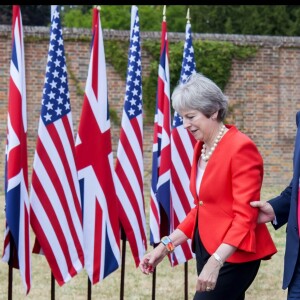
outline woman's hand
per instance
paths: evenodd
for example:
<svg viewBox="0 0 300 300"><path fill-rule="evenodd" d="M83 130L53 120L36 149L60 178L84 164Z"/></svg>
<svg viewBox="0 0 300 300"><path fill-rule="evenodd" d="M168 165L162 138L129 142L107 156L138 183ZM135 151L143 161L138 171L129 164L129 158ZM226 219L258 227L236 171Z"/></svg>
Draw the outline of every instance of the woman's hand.
<svg viewBox="0 0 300 300"><path fill-rule="evenodd" d="M160 243L150 252L144 255L140 262L139 267L144 274L148 275L151 273L153 273L154 269L163 259L167 254L168 252L166 248L163 244Z"/></svg>
<svg viewBox="0 0 300 300"><path fill-rule="evenodd" d="M196 285L196 290L199 292L208 292L214 289L216 285L217 280L221 266L219 262L212 256L208 259L207 263L204 266L199 276L198 277Z"/></svg>
<svg viewBox="0 0 300 300"><path fill-rule="evenodd" d="M159 243L152 251L144 255L140 262L139 267L143 273L149 275L147 274L153 273L154 269L163 259L168 253L168 251L166 247L161 243ZM179 245L188 240L188 237L179 229L175 229L169 236L175 247Z"/></svg>

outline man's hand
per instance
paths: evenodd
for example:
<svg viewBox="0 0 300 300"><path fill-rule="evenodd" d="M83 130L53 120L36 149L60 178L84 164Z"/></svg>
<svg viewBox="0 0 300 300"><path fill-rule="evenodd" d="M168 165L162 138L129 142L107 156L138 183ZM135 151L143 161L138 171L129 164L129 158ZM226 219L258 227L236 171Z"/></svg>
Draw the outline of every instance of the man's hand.
<svg viewBox="0 0 300 300"><path fill-rule="evenodd" d="M275 215L274 211L272 207L268 202L264 201L253 201L249 204L253 207L255 207L259 209L259 213L257 221L257 223L266 223L274 220L275 219Z"/></svg>

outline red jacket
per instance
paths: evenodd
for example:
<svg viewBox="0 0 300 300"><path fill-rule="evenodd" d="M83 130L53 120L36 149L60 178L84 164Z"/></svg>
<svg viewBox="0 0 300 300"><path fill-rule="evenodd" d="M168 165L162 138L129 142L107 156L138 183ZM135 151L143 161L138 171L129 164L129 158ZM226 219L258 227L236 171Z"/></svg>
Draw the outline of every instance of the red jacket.
<svg viewBox="0 0 300 300"><path fill-rule="evenodd" d="M203 143L199 141L195 146L194 153L190 184L190 188L194 198L195 206L177 228L183 231L188 237L193 239L193 235L195 231L196 219L198 217L198 228L202 243L208 252L211 254L219 247L222 242L237 247L237 251L226 260L229 262L236 263L250 261L258 259L268 259L277 252L269 232L265 224L257 224L258 210L250 206L250 201L259 200L263 177L263 160L257 148L251 139L231 125L226 125L229 130L220 141L209 160L203 175L201 185L199 198L196 189L197 166Z"/></svg>

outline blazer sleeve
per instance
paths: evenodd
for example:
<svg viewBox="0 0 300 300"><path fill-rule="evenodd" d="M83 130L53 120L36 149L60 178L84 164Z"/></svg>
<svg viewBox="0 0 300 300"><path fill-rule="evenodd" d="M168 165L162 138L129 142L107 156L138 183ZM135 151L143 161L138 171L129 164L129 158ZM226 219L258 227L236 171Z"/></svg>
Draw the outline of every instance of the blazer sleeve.
<svg viewBox="0 0 300 300"><path fill-rule="evenodd" d="M232 157L231 162L232 190L233 200L233 217L231 225L226 234L223 240L223 242L234 246L243 251L254 252L256 251L256 240L255 231L257 223L258 211L250 206L250 202L256 199L260 199L260 193L263 177L263 160L255 144L249 139L240 144Z"/></svg>
<svg viewBox="0 0 300 300"><path fill-rule="evenodd" d="M282 191L280 195L268 201L273 208L276 218L276 222L272 222L272 226L276 229L278 229L287 223L289 215L291 199L292 189L292 180L289 185Z"/></svg>

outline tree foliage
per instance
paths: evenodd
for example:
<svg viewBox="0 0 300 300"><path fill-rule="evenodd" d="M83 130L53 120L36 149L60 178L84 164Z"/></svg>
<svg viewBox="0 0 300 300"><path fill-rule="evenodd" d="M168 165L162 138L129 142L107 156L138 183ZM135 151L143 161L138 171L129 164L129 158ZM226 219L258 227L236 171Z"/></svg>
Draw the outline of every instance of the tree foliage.
<svg viewBox="0 0 300 300"><path fill-rule="evenodd" d="M193 26L194 31L209 33L234 34L265 35L296 35L295 27L293 25L296 20L291 17L298 10L299 12L299 7L290 8L290 6L282 5L236 5L232 6L228 5L220 5L211 10L211 6L201 6L194 7L191 11L192 18L196 20L194 28Z"/></svg>
<svg viewBox="0 0 300 300"><path fill-rule="evenodd" d="M20 5L21 8L22 20L23 25L34 26L46 26L51 23L50 22L50 11L51 13L50 5ZM0 24L5 25L11 25L12 23L12 5L0 5Z"/></svg>
<svg viewBox="0 0 300 300"><path fill-rule="evenodd" d="M300 35L300 6L296 5L188 5L167 5L166 14L169 32L184 32L185 28L187 9L190 8L190 15L193 32L204 33L235 34L260 35L270 35L295 36ZM101 5L101 23L103 28L121 30L129 30L130 24L130 5ZM140 23L141 31L160 31L162 18L163 5L140 5L139 9ZM92 6L75 5L70 9L66 10L64 17L64 25L68 27L91 27L91 10Z"/></svg>
<svg viewBox="0 0 300 300"><path fill-rule="evenodd" d="M130 30L130 15L131 5L102 5L100 14L101 16L101 22L102 28L108 29L125 30ZM139 5L140 27L141 31L161 31L161 26L163 6L155 5ZM76 27L89 28L91 25L92 13L91 11L93 6L89 6L88 11L86 5L84 11L82 10L82 6L78 5L64 10L63 24L67 27ZM169 14L178 17L173 18L171 28L185 28L186 18L185 20L186 10L185 6L176 5L174 6L170 6L167 10L167 18Z"/></svg>
<svg viewBox="0 0 300 300"><path fill-rule="evenodd" d="M185 28L187 9L190 8L191 21L193 32L202 33L236 34L259 35L267 35L296 36L300 35L300 5L188 5L166 5L166 15L168 26L168 31L173 32L184 32ZM130 26L130 5L101 5L101 24L103 29L129 30ZM62 25L66 27L75 27L90 28L92 20L92 5L62 5ZM140 27L142 31L160 31L163 11L163 5L139 5ZM50 22L50 5L21 5L22 16L24 25L35 26L48 26ZM0 24L4 24L11 25L12 5L0 5Z"/></svg>

